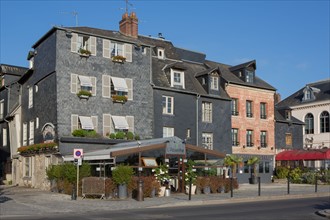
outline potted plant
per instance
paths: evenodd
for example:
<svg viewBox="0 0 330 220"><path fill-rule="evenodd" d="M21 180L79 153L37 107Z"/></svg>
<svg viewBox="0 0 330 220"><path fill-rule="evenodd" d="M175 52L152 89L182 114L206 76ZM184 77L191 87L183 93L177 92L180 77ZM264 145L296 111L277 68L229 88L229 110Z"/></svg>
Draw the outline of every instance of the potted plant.
<svg viewBox="0 0 330 220"><path fill-rule="evenodd" d="M225 166L229 166L232 170L232 177L235 178L236 178L236 173L238 164L240 166L241 166L243 161L243 158L236 156L238 155L227 155L224 160L224 164Z"/></svg>
<svg viewBox="0 0 330 220"><path fill-rule="evenodd" d="M121 164L120 163L112 172L112 178L114 182L118 185L118 193L119 199L123 199L127 198L127 185L132 181L132 177L134 174L133 168L129 166Z"/></svg>
<svg viewBox="0 0 330 220"><path fill-rule="evenodd" d="M126 58L120 55L114 55L116 56L112 56L112 61L115 62L124 63L126 60Z"/></svg>
<svg viewBox="0 0 330 220"><path fill-rule="evenodd" d="M249 158L247 162L247 163L250 167L251 177L249 179L250 184L256 184L257 182L256 178L257 178L258 173L257 168L257 166L260 160L259 157L255 156L254 156L250 158Z"/></svg>
<svg viewBox="0 0 330 220"><path fill-rule="evenodd" d="M161 185L160 189L159 196L164 196L165 194L169 195L169 185L170 177L168 173L168 165L166 164L161 164L161 165L153 170L155 172L154 176L155 176L157 180ZM167 189L167 193L166 191Z"/></svg>
<svg viewBox="0 0 330 220"><path fill-rule="evenodd" d="M92 96L92 93L90 91L84 90L80 90L77 94L78 97L81 98L87 99Z"/></svg>
<svg viewBox="0 0 330 220"><path fill-rule="evenodd" d="M196 169L194 169L194 166L195 162L191 160L188 160L185 175L186 193L189 194L190 184L191 182L191 194L195 194L196 188L196 180L197 178Z"/></svg>
<svg viewBox="0 0 330 220"><path fill-rule="evenodd" d="M79 51L78 51L81 56L89 57L91 55L91 51L87 50L89 49L80 48Z"/></svg>

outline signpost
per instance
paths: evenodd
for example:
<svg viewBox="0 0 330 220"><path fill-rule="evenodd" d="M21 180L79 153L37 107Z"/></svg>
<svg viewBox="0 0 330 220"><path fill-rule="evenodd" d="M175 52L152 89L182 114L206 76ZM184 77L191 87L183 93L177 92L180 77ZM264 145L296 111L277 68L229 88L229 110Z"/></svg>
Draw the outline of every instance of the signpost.
<svg viewBox="0 0 330 220"><path fill-rule="evenodd" d="M82 164L83 150L84 149L74 149L73 154L74 161L77 165L77 176L76 193L76 194L78 198L79 186L79 166L83 165Z"/></svg>

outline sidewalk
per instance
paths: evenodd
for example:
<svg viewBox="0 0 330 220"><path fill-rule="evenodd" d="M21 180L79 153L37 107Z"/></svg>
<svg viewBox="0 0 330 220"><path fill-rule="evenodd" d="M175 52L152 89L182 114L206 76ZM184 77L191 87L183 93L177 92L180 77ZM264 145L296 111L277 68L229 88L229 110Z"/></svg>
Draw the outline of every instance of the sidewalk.
<svg viewBox="0 0 330 220"><path fill-rule="evenodd" d="M191 206L196 205L218 204L244 202L267 200L273 200L299 198L330 196L330 185L318 185L316 194L314 185L298 184L290 184L290 194L288 194L287 188L287 184L271 183L273 184L261 184L260 196L258 196L258 185L245 184L241 184L239 189L233 191L233 198L230 193L204 194L192 195L190 201L188 195L181 193L173 193L168 197L145 198L144 201L137 201L134 199L119 200L111 199L102 200L98 199L83 199L80 197L76 200L72 200L70 195L61 194L35 189L20 187L16 187L0 186L0 216L9 216L26 215L38 213L45 214L69 212L96 212L100 210L114 210L163 207ZM326 216L330 216L330 211L326 210L322 210L322 214Z"/></svg>

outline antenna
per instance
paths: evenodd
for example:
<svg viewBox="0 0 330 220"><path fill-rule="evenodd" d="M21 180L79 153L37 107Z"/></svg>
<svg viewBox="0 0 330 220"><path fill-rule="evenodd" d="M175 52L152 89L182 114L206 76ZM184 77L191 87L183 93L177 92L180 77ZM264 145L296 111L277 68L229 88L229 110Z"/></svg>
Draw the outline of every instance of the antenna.
<svg viewBox="0 0 330 220"><path fill-rule="evenodd" d="M75 18L75 25L77 28L78 24L78 12L74 10L75 11L69 12L59 12L62 14L72 14Z"/></svg>
<svg viewBox="0 0 330 220"><path fill-rule="evenodd" d="M132 7L134 5L128 1L130 0L124 0L126 5L125 8L120 8L121 10L125 10L126 13L128 13L129 9L129 7Z"/></svg>

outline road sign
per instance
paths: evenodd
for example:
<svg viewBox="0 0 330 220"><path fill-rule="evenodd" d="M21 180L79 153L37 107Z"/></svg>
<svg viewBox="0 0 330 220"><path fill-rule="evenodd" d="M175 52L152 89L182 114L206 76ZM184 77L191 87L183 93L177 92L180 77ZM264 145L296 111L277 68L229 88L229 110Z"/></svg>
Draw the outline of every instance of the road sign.
<svg viewBox="0 0 330 220"><path fill-rule="evenodd" d="M74 159L78 159L83 157L83 149L74 149L73 155Z"/></svg>

